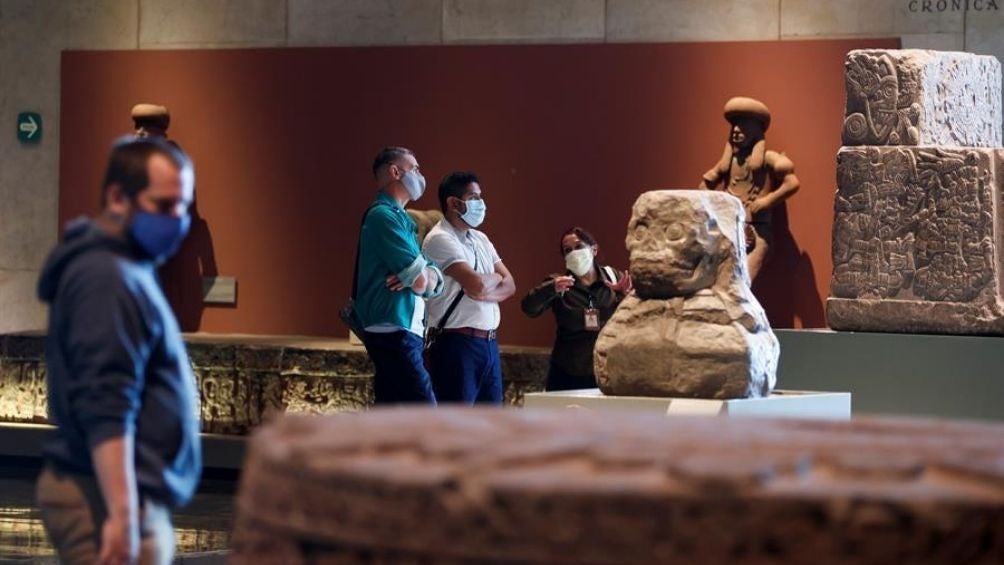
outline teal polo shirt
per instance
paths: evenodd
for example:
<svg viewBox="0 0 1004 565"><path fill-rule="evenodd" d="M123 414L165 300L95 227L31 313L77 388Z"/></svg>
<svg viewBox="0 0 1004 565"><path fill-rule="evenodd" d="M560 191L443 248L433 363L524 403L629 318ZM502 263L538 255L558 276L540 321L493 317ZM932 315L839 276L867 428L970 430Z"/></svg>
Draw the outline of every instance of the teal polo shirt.
<svg viewBox="0 0 1004 565"><path fill-rule="evenodd" d="M368 331L382 332L404 330L423 336L425 324L425 298L437 296L443 291L443 273L423 255L416 237L417 226L400 204L392 197L381 191L375 199L365 217L360 236L360 253L355 308L364 328ZM407 290L395 292L386 287L386 278L394 273L405 286L410 287L425 268L432 268L439 276L439 281L435 288L421 296Z"/></svg>

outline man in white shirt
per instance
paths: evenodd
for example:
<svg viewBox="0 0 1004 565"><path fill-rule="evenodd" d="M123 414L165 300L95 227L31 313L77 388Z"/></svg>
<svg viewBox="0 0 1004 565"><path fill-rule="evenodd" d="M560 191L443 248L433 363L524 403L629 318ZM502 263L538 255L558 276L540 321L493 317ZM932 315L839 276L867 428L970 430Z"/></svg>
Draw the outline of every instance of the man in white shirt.
<svg viewBox="0 0 1004 565"><path fill-rule="evenodd" d="M476 229L484 220L486 208L478 178L473 172L454 172L445 177L439 187L439 199L444 218L426 236L423 246L423 253L440 267L444 274L444 290L439 296L428 300L427 321L434 340L429 353L433 386L437 399L441 402L453 402L502 404L502 377L496 334L500 321L499 303L515 294L515 282L488 237Z"/></svg>

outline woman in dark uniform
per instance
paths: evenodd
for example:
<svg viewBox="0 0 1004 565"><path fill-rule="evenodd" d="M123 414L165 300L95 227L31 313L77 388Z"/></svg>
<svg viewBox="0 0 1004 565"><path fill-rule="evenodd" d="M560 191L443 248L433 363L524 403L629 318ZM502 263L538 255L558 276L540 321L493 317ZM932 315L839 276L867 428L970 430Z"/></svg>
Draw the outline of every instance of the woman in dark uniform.
<svg viewBox="0 0 1004 565"><path fill-rule="evenodd" d="M598 245L592 236L580 227L568 229L561 237L561 253L565 260L566 273L549 276L522 300L522 311L530 317L538 317L548 308L554 313L557 324L556 338L552 353L546 388L550 391L592 388L596 386L593 370L593 349L600 329L612 315L620 301L632 288L630 275L596 263Z"/></svg>

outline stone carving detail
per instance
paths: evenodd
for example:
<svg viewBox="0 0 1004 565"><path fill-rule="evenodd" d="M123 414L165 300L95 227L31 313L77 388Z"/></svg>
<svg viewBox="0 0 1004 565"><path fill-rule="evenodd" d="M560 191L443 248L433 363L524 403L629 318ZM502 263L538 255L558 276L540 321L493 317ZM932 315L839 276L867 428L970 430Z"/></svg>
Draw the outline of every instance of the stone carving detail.
<svg viewBox="0 0 1004 565"><path fill-rule="evenodd" d="M848 112L864 103L864 115L869 122L868 147L843 147L838 154L833 245L833 273L826 315L831 328L844 330L1004 334L1004 317L999 250L1001 245L1000 208L1004 178L1004 149L980 146L1001 144L1000 66L996 59L965 54L921 51L852 51L847 60ZM888 95L897 88L898 110L892 111ZM910 101L912 111L903 114L903 100ZM899 143L924 145L917 147L880 146ZM920 117L906 125L903 119L916 115Z"/></svg>
<svg viewBox="0 0 1004 565"><path fill-rule="evenodd" d="M272 417L288 412L326 413L364 410L372 405L372 365L364 349L333 342L315 348L244 343L222 336L218 338L202 338L186 344L201 397L198 408L203 432L243 436ZM44 336L0 335L0 422L29 423L47 423ZM542 391L548 369L549 352L543 349L503 346L501 354L504 384L504 398L507 405L522 405L523 393Z"/></svg>
<svg viewBox="0 0 1004 565"><path fill-rule="evenodd" d="M838 155L838 186L834 232L834 269L831 293L836 298L859 298L910 299L953 302L993 301L996 294L994 250L994 152L990 150L966 149L869 148L843 148Z"/></svg>
<svg viewBox="0 0 1004 565"><path fill-rule="evenodd" d="M237 501L232 563L504 563L519 564L564 563L618 564L629 563L815 563L819 565L877 563L1001 563L1004 556L1004 426L913 420L861 419L845 422L695 418L610 414L600 419L577 411L543 412L457 409L397 409L319 418L287 417L267 426L251 440Z"/></svg>
<svg viewBox="0 0 1004 565"><path fill-rule="evenodd" d="M849 52L845 63L847 98L843 135L844 145L938 145L984 147L997 147L1001 145L1001 65L995 57L974 55L965 53L916 50L857 50Z"/></svg>
<svg viewBox="0 0 1004 565"><path fill-rule="evenodd" d="M674 396L723 399L768 396L775 384L779 347L762 308L750 290L743 237L744 207L738 199L722 192L676 190L644 192L636 201L628 228L627 244L636 294L626 297L598 336L593 360L599 388L608 395Z"/></svg>

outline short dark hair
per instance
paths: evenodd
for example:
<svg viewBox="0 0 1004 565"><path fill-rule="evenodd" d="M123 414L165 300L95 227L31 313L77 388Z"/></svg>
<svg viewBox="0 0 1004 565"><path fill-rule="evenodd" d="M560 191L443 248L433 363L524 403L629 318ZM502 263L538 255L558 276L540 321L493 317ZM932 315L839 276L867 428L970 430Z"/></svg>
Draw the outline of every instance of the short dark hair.
<svg viewBox="0 0 1004 565"><path fill-rule="evenodd" d="M454 171L445 176L440 183L438 190L438 196L441 210L445 215L447 211L447 201L449 197L453 197L462 198L468 185L472 183L480 183L476 174L472 171Z"/></svg>
<svg viewBox="0 0 1004 565"><path fill-rule="evenodd" d="M109 159L102 188L101 207L106 206L108 189L112 184L117 184L124 195L132 200L149 186L148 161L156 153L164 156L180 169L191 167L191 162L185 153L178 147L159 137L144 137L126 136L114 142Z"/></svg>
<svg viewBox="0 0 1004 565"><path fill-rule="evenodd" d="M559 240L559 253L564 256L564 251L563 240L570 235L575 235L583 242L590 246L597 245L596 239L587 231L580 227L572 227L563 232Z"/></svg>
<svg viewBox="0 0 1004 565"><path fill-rule="evenodd" d="M378 171L384 166L390 164L407 155L415 155L411 150L403 147L393 146L388 146L380 150L376 156L373 163L372 170L374 177L378 177Z"/></svg>

